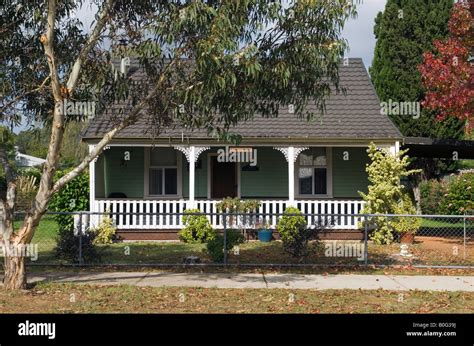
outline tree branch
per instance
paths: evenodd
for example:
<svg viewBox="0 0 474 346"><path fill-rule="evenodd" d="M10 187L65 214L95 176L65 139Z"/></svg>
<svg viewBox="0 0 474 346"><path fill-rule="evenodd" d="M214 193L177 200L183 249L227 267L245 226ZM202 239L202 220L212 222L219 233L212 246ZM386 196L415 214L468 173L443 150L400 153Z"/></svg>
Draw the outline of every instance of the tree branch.
<svg viewBox="0 0 474 346"><path fill-rule="evenodd" d="M0 234L4 242L10 239L13 232L12 213L14 209L16 197L16 184L14 178L13 170L8 160L7 153L4 146L0 146L0 161L4 168L7 184L6 195L4 199L1 195L0 198L0 213L1 217L0 224Z"/></svg>
<svg viewBox="0 0 474 346"><path fill-rule="evenodd" d="M72 94L72 93L75 88L81 72L82 65L90 52L97 42L102 31L108 19L110 11L116 0L106 0L103 8L99 15L99 18L85 45L82 49L74 64L67 83L68 92Z"/></svg>
<svg viewBox="0 0 474 346"><path fill-rule="evenodd" d="M66 184L78 176L84 169L88 167L89 163L93 161L96 157L100 155L108 143L112 140L115 135L128 126L132 124L136 121L139 114L149 100L156 96L158 88L158 85L149 94L146 98L142 100L139 104L135 106L131 113L115 127L111 130L107 132L91 152L87 155L81 163L71 171L58 180L54 185L52 189L53 194L57 192Z"/></svg>
<svg viewBox="0 0 474 346"><path fill-rule="evenodd" d="M36 92L41 90L46 84L50 78L50 76L49 76L44 79L44 80L37 88L27 91L17 96L6 104L1 106L0 108L0 112L7 108L13 104L17 102L22 98L28 95Z"/></svg>
<svg viewBox="0 0 474 346"><path fill-rule="evenodd" d="M53 194L57 192L65 185L79 175L96 157L100 155L108 143L112 140L115 135L125 128L131 125L136 121L139 114L150 100L156 96L165 79L167 73L180 59L181 48L179 48L172 61L168 64L154 87L144 99L132 109L131 113L115 127L104 135L103 137L95 147L78 166L58 180L54 185L52 189Z"/></svg>
<svg viewBox="0 0 474 346"><path fill-rule="evenodd" d="M48 5L47 25L47 29L46 34L41 37L41 40L43 44L50 72L52 91L56 103L62 100L60 87L60 83L55 59L54 46L54 41L55 37L54 32L56 18L57 6L56 0L49 0Z"/></svg>
<svg viewBox="0 0 474 346"><path fill-rule="evenodd" d="M6 151L5 146L1 145L3 146L0 146L0 161L2 165L5 172L6 183L10 182L14 180L14 177L13 170L9 161L8 160L7 152Z"/></svg>

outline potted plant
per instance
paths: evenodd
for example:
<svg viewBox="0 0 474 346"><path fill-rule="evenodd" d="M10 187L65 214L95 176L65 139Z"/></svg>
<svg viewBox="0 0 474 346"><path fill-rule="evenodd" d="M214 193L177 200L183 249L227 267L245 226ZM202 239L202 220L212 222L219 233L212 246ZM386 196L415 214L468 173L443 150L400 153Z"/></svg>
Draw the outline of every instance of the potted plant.
<svg viewBox="0 0 474 346"><path fill-rule="evenodd" d="M413 216L396 216L391 222L392 226L399 235L400 243L405 244L413 244L415 241L415 236L416 232L420 229L421 225L421 219L417 217Z"/></svg>
<svg viewBox="0 0 474 346"><path fill-rule="evenodd" d="M270 242L272 238L272 235L273 231L270 227L270 223L263 219L259 220L256 224L256 228L258 235L258 237L259 241L264 242Z"/></svg>
<svg viewBox="0 0 474 346"><path fill-rule="evenodd" d="M397 216L389 221L394 230L399 234L400 243L407 244L413 244L415 239L416 232L420 229L421 225L421 218L414 216ZM409 198L405 196L402 202L400 207L396 209L397 214L407 214L412 215L416 213L415 209Z"/></svg>

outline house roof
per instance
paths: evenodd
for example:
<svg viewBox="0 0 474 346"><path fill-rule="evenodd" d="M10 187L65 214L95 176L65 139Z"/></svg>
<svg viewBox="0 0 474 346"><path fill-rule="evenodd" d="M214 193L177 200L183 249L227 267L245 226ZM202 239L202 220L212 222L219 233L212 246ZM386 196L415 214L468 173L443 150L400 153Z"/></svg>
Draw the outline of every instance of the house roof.
<svg viewBox="0 0 474 346"><path fill-rule="evenodd" d="M46 160L41 158L36 157L24 154L21 153L17 151L15 157L15 161L18 167L33 167L41 165L46 162Z"/></svg>
<svg viewBox="0 0 474 346"><path fill-rule="evenodd" d="M333 93L326 102L326 114L320 117L316 116L314 120L299 119L286 108L281 107L277 118L266 118L256 115L250 120L238 124L230 128L230 132L241 135L245 139L273 140L277 139L292 140L325 140L329 139L350 141L363 140L397 140L402 139L402 135L389 118L381 113L380 102L361 58L351 58L346 65L341 63L340 70L340 85L347 90L346 95ZM115 141L125 140L130 141L141 141L152 138L151 134L147 134L148 124L146 117L144 117L115 136ZM187 138L188 140L209 139L205 130L191 130L176 127L164 129L156 139L180 139ZM105 116L93 119L83 135L83 141L93 141L101 138L112 126L110 119ZM315 104L310 102L307 106L307 110L319 113ZM131 60L130 71L138 71L136 60Z"/></svg>

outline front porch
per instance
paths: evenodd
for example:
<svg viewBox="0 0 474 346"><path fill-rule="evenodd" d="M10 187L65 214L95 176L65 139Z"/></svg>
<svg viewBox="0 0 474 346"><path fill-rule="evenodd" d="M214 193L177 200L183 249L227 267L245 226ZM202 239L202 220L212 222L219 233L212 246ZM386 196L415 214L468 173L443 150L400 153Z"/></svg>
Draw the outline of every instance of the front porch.
<svg viewBox="0 0 474 346"><path fill-rule="evenodd" d="M364 203L359 196L359 191L366 191L368 183L365 166L368 161L365 143L353 146L339 145L285 146L251 145L232 147L221 145L137 145L111 144L94 163L90 164L90 210L97 213L111 213L119 230L179 230L183 227L181 214L187 209L198 209L207 215L215 229L223 229L222 216L217 214L216 204L227 196L262 201L256 214L273 214L265 217L273 229L276 225L280 214L289 206L295 206L304 214L344 214L332 217L334 229L347 230L357 229L358 219L355 215L359 213ZM229 153L254 153L241 160L229 159ZM380 146L389 146L395 151L397 147L383 142ZM98 223L98 218L92 218L92 224ZM309 227L312 221L307 217Z"/></svg>
<svg viewBox="0 0 474 346"><path fill-rule="evenodd" d="M117 200L102 199L94 201L93 211L103 213L109 212L113 217L119 230L149 230L156 229L179 230L184 227L181 214L190 206L190 200L145 200L129 199ZM358 214L365 203L361 200L296 200L291 204L306 214L340 214L331 218L334 222L334 229L356 229L359 218L351 215ZM277 225L278 214L282 214L289 204L288 200L261 200L261 206L255 211L257 215L272 214L265 217L273 228ZM223 229L223 221L216 208L217 200L195 200L194 207L205 213L213 214L208 216L214 229ZM309 228L311 225L311 218L307 218Z"/></svg>

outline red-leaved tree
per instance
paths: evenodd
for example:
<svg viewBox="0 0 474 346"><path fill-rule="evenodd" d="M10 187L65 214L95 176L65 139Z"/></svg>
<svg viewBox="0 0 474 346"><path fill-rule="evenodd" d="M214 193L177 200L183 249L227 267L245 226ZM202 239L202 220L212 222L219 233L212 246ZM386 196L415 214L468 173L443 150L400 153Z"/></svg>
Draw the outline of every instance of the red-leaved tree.
<svg viewBox="0 0 474 346"><path fill-rule="evenodd" d="M419 67L422 77L423 86L426 92L422 105L427 108L436 111L440 120L450 117L455 117L466 122L466 128L469 133L474 126L473 112L474 108L474 95L473 64L470 60L473 56L473 20L474 0L457 2L454 6L449 23L450 37L444 41L434 40L435 52L425 52L423 56L423 62Z"/></svg>

